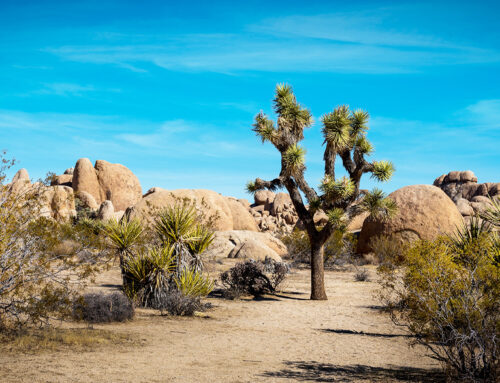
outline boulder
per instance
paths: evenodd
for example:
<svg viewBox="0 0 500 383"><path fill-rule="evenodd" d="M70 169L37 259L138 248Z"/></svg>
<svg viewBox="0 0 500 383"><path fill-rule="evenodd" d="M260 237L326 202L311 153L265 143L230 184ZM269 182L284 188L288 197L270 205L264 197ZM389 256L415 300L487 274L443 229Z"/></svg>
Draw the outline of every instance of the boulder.
<svg viewBox="0 0 500 383"><path fill-rule="evenodd" d="M438 235L455 233L457 227L461 227L463 223L462 216L453 202L439 187L428 185L411 185L397 190L389 195L398 205L398 212L393 218L385 221L371 218L365 220L359 237L357 251L361 253L371 252L370 241L373 237L380 235L393 235L401 241L409 242L420 239L434 240Z"/></svg>
<svg viewBox="0 0 500 383"><path fill-rule="evenodd" d="M238 230L234 230L230 231L219 231L215 232L213 241L204 254L204 256L211 258L228 258L234 248L249 241L255 241L261 243L281 257L287 255L287 248L280 240L267 233Z"/></svg>
<svg viewBox="0 0 500 383"><path fill-rule="evenodd" d="M246 199L237 199L237 201L243 205L247 210L249 210L251 205L249 201Z"/></svg>
<svg viewBox="0 0 500 383"><path fill-rule="evenodd" d="M107 221L114 218L115 216L114 217L115 210L112 201L108 200L105 200L100 206L98 213L98 219L105 221Z"/></svg>
<svg viewBox="0 0 500 383"><path fill-rule="evenodd" d="M200 215L204 217L205 222L212 222L214 230L234 230L233 217L233 213L227 201L227 198L211 190L199 189L187 189L167 190L159 188L154 188L155 190L145 195L133 208L128 209L126 214L133 218L138 218L142 220L149 221L155 212L169 206L173 206L177 203L181 203L184 201L191 201ZM244 209L238 210L238 214L243 214ZM237 226L240 218L236 218ZM250 215L246 210L246 214Z"/></svg>
<svg viewBox="0 0 500 383"><path fill-rule="evenodd" d="M100 189L100 197L101 201L106 200L111 200L116 210L124 210L140 201L142 197L142 189L138 178L126 167L120 164L112 164L106 161L101 160L97 160L95 164L95 169Z"/></svg>
<svg viewBox="0 0 500 383"><path fill-rule="evenodd" d="M52 179L51 184L51 186L55 186L59 185L72 187L72 183L73 175L68 174L64 174L62 175L56 176Z"/></svg>
<svg viewBox="0 0 500 383"><path fill-rule="evenodd" d="M86 192L93 196L98 205L102 203L101 195L101 190L98 179L97 174L92 164L88 158L80 158L76 163L73 176L72 185L75 193Z"/></svg>
<svg viewBox="0 0 500 383"><path fill-rule="evenodd" d="M365 220L369 215L369 213L368 212L364 212L354 217L349 223L346 229L350 232L359 232L362 228L363 224Z"/></svg>
<svg viewBox="0 0 500 383"><path fill-rule="evenodd" d="M273 216L275 216L282 213L286 210L290 209L293 205L292 201L288 193L277 193L272 203L272 205L270 211Z"/></svg>
<svg viewBox="0 0 500 383"><path fill-rule="evenodd" d="M474 210L470 204L469 201L463 198L460 198L456 201L456 205L458 210L462 216L470 216L474 215Z"/></svg>
<svg viewBox="0 0 500 383"><path fill-rule="evenodd" d="M80 205L84 208L87 208L94 211L99 209L99 205L96 201L94 197L89 193L84 191L79 191L81 192L76 193L76 197L79 201Z"/></svg>
<svg viewBox="0 0 500 383"><path fill-rule="evenodd" d="M42 190L43 204L40 215L60 221L66 221L76 216L75 202L74 198L73 189L69 187L57 185L57 186L44 187Z"/></svg>
<svg viewBox="0 0 500 383"><path fill-rule="evenodd" d="M242 230L259 231L256 223L254 219L248 210L244 205L234 198L230 197L225 197L231 213L233 224L233 230Z"/></svg>
<svg viewBox="0 0 500 383"><path fill-rule="evenodd" d="M229 255L229 258L233 258L250 259L264 261L268 257L276 261L282 261L281 257L273 250L263 243L258 241L254 239L250 239L242 243L241 243L233 248Z"/></svg>
<svg viewBox="0 0 500 383"><path fill-rule="evenodd" d="M112 201L116 209L120 210L124 210L140 201L142 197L142 190L138 179L129 169L120 164L112 164L106 161L101 160L97 160L94 167L88 158L83 158L78 160L75 166L72 185L75 192L85 191L94 197L95 201L99 204L106 200Z"/></svg>
<svg viewBox="0 0 500 383"><path fill-rule="evenodd" d="M472 182L477 183L477 178L473 172L469 170L461 172L460 173L460 181L463 182Z"/></svg>
<svg viewBox="0 0 500 383"><path fill-rule="evenodd" d="M438 187L442 185L446 177L446 174L444 174L439 177L435 179L433 184L434 186L438 186Z"/></svg>
<svg viewBox="0 0 500 383"><path fill-rule="evenodd" d="M275 195L276 194L271 191L267 190L259 190L255 192L254 196L254 200L256 205L269 205L274 202Z"/></svg>
<svg viewBox="0 0 500 383"><path fill-rule="evenodd" d="M23 168L18 171L13 177L9 187L11 192L14 193L20 193L27 190L31 185L31 183L28 172L27 170Z"/></svg>
<svg viewBox="0 0 500 383"><path fill-rule="evenodd" d="M74 168L72 167L67 169L64 172L64 174L69 175L73 175L74 171Z"/></svg>

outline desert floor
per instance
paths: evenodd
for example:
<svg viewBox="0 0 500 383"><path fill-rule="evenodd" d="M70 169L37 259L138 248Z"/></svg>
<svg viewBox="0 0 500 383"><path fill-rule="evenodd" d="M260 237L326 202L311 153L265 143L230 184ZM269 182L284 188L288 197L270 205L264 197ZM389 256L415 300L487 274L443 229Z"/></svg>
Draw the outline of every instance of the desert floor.
<svg viewBox="0 0 500 383"><path fill-rule="evenodd" d="M425 356L422 348L409 348L408 339L402 330L394 326L387 315L379 310L374 295L378 285L373 282L354 282L353 272L326 272L326 281L329 301L309 301L309 270L296 270L285 283L283 292L274 297L231 301L219 298L208 298L214 307L202 315L191 318L162 317L150 310L138 310L133 322L93 326L99 329L125 334L134 341L75 350L68 347L54 351L44 350L35 352L3 351L0 355L0 382L220 382L434 382L442 380L436 362ZM115 269L101 275L97 281L96 289L113 289L120 281L119 271ZM375 268L369 267L371 278L376 279ZM63 326L75 327L83 325L69 323Z"/></svg>

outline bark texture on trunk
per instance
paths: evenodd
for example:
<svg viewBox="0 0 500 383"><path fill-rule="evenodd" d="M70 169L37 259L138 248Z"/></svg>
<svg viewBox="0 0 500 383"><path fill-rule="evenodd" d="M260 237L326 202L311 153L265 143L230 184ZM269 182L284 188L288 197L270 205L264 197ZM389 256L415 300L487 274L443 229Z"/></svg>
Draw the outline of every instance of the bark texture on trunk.
<svg viewBox="0 0 500 383"><path fill-rule="evenodd" d="M311 250L311 300L326 300L328 299L326 294L324 282L324 245L314 245L314 241Z"/></svg>

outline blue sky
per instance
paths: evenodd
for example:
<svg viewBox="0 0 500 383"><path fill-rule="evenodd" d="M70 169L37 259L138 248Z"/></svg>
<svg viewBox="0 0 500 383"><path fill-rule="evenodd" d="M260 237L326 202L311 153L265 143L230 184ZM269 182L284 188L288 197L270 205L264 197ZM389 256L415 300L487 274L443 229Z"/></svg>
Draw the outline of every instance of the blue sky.
<svg viewBox="0 0 500 383"><path fill-rule="evenodd" d="M311 109L317 123L306 132L307 179L316 186L323 173L320 117L341 103L367 110L371 116L369 137L377 148L373 158L392 160L398 170L390 183L379 185L388 192L408 184L431 183L436 177L451 170L474 170L480 182L499 181L500 149L500 5L494 1L461 2L295 1L198 2L160 1L0 1L0 145L37 179L51 170L59 174L81 157L122 163L137 174L145 190L153 186L168 188L206 188L243 198L245 182L256 177L272 178L279 173L279 157L273 146L261 144L251 130L253 118L261 109L270 114L275 83L286 82L293 86L299 102ZM361 187L372 188L376 184L367 178Z"/></svg>

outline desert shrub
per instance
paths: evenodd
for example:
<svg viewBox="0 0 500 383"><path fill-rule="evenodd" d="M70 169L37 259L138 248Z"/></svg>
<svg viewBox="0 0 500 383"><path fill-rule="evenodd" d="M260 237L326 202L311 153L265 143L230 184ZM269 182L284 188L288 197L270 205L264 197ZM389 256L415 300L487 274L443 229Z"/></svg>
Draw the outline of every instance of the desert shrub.
<svg viewBox="0 0 500 383"><path fill-rule="evenodd" d="M360 268L362 269L359 269L355 272L354 277L355 281L360 282L364 282L369 281L369 271L364 268Z"/></svg>
<svg viewBox="0 0 500 383"><path fill-rule="evenodd" d="M432 242L420 241L406 252L401 269L391 268L382 268L382 297L389 308L396 323L406 326L411 333L415 335L414 341L423 345L430 351L431 356L443 363L454 379L460 379L477 382L496 382L499 376L498 345L500 337L500 266L495 260L498 249L487 232L480 233L475 237L462 232L453 238L444 237Z"/></svg>
<svg viewBox="0 0 500 383"><path fill-rule="evenodd" d="M197 311L202 311L206 308L202 303L200 297L198 296L185 295L181 292L176 290L172 290L165 295L158 303L157 309L168 312L170 315L179 316L192 316Z"/></svg>
<svg viewBox="0 0 500 383"><path fill-rule="evenodd" d="M134 315L134 308L132 302L122 293L116 292L111 294L95 293L86 294L75 302L73 308L73 317L78 320L83 320L89 323L97 323L120 322L132 319Z"/></svg>
<svg viewBox="0 0 500 383"><path fill-rule="evenodd" d="M236 264L235 266L221 274L220 279L226 290L226 296L232 298L236 298L242 295L247 295L260 296L264 294L274 294L278 286L285 278L289 271L289 267L285 264L268 258L263 262L250 260Z"/></svg>
<svg viewBox="0 0 500 383"><path fill-rule="evenodd" d="M356 237L352 234L338 230L325 242L324 249L324 257L325 267L329 267L342 266L353 261L354 250L356 246ZM295 265L310 265L311 247L308 235L305 231L296 228L290 233L284 235L280 238L287 248L287 252Z"/></svg>
<svg viewBox="0 0 500 383"><path fill-rule="evenodd" d="M380 235L373 237L370 241L370 246L373 251L377 260L381 267L394 267L402 264L404 260L405 254L408 249L408 244L405 243L393 236Z"/></svg>
<svg viewBox="0 0 500 383"><path fill-rule="evenodd" d="M0 312L0 329L18 328L30 325L46 325L50 318L63 318L71 315L72 303L88 277L98 270L108 259L100 237L81 226L74 226L68 223L59 223L54 220L42 217L47 187L41 183L29 184L5 185L5 170L13 163L5 160L0 154ZM61 244L67 242L73 244L61 251Z"/></svg>

